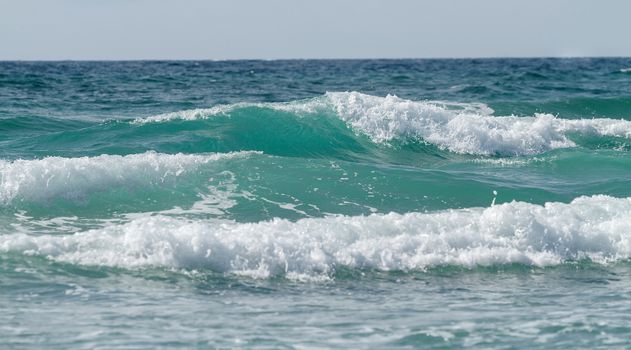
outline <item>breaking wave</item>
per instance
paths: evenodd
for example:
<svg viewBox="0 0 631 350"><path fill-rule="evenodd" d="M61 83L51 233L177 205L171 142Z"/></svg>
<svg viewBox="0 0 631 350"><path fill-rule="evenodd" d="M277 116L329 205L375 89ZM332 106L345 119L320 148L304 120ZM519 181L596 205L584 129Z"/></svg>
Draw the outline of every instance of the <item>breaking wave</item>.
<svg viewBox="0 0 631 350"><path fill-rule="evenodd" d="M605 118L587 119L563 119L550 114L536 114L532 116L494 116L491 108L481 103L456 103L436 101L413 101L390 95L383 97L368 95L357 92L330 92L319 98L282 103L241 103L229 105L222 105L207 109L188 110L136 119L132 123L141 124L182 120L195 120L230 115L235 111L247 108L267 109L291 113L300 118L327 115L333 115L343 121L356 132L366 135L375 143L388 143L396 140L425 142L455 153L479 155L502 155L506 156L539 154L554 149L578 146L571 136L577 134L598 137L612 137L631 138L631 121Z"/></svg>

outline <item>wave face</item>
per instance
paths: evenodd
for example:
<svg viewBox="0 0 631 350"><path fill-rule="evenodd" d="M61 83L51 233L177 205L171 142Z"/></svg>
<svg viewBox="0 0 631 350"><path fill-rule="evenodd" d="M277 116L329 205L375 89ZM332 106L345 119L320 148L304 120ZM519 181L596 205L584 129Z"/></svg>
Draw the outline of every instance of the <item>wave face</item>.
<svg viewBox="0 0 631 350"><path fill-rule="evenodd" d="M135 219L128 223L113 225L68 236L15 234L0 236L0 251L45 256L59 261L77 264L131 268L151 266L196 269L208 269L259 278L282 276L292 279L330 279L337 269L373 269L389 271L421 270L436 266L453 265L468 267L513 264L545 266L586 259L601 263L630 259L631 255L631 199L602 196L576 198L570 204L548 203L542 206L521 202L514 202L483 208L474 208L433 213L379 214L352 217L342 216L299 220L295 222L282 219L249 224L226 221L192 221L162 216L149 216Z"/></svg>

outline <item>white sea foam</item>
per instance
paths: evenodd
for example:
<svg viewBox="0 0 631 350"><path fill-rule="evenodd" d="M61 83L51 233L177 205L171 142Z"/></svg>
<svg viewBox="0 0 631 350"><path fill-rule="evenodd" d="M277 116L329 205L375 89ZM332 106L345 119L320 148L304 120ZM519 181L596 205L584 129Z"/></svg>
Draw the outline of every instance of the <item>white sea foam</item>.
<svg viewBox="0 0 631 350"><path fill-rule="evenodd" d="M481 103L458 103L438 101L415 101L403 99L392 95L381 97L354 92L329 92L324 97L286 103L244 103L170 113L135 120L135 123L162 122L175 119L192 120L206 118L229 113L237 108L254 107L274 109L300 114L309 114L328 111L333 111L345 122L356 131L368 135L374 142L383 143L398 139L408 139L421 140L456 153L488 155L532 155L558 148L575 147L575 143L569 137L571 133L631 138L631 121L602 118L598 119L562 119L549 114L537 114L528 117L506 116L493 116L493 110Z"/></svg>
<svg viewBox="0 0 631 350"><path fill-rule="evenodd" d="M337 268L393 270L420 270L435 266L454 265L469 267L516 263L538 266L554 265L573 260L591 259L599 264L631 258L631 198L619 198L599 195L590 197L580 197L568 204L554 202L543 205L515 202L488 207L444 211L435 213L375 214L368 216L340 216L304 219L294 222L282 219L256 223L240 223L216 220L191 220L161 216L140 217L123 224L113 224L102 228L69 235L35 235L12 233L0 235L0 251L44 256L57 261L79 264L133 268L152 266L172 268L202 269L261 278L284 276L291 279L329 279Z"/></svg>
<svg viewBox="0 0 631 350"><path fill-rule="evenodd" d="M47 157L42 159L6 161L0 159L0 204L6 204L16 199L43 201L53 198L80 198L87 193L123 185L132 186L137 184L146 185L159 184L193 170L201 165L222 159L244 156L253 152L238 152L222 154L199 154L195 155L179 154L164 154L153 152L123 156L113 155L104 155L93 157L65 158L61 157Z"/></svg>

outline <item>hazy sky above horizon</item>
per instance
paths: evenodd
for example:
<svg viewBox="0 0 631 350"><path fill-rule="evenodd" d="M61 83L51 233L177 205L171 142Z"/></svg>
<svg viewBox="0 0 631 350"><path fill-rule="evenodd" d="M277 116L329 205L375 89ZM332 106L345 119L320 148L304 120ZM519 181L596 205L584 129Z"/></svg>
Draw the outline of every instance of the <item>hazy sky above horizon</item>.
<svg viewBox="0 0 631 350"><path fill-rule="evenodd" d="M193 0L0 0L0 60L117 59L183 59L370 58L582 56L631 56L631 0L590 1L586 0L480 0L476 1L458 0L366 0L360 1L338 0L299 1L293 0L219 0L215 1Z"/></svg>

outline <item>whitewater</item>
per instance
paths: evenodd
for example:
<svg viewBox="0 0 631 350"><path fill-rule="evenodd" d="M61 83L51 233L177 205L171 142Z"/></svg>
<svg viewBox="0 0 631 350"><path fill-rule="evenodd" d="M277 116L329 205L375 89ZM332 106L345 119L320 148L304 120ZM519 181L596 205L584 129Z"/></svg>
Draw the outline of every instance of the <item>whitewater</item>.
<svg viewBox="0 0 631 350"><path fill-rule="evenodd" d="M295 222L279 219L266 222L243 224L226 221L191 221L159 216L137 218L121 225L112 225L67 236L14 234L0 238L0 251L43 256L54 260L78 264L132 268L151 266L210 270L259 278L281 275L291 279L321 280L333 277L336 268L374 269L385 271L421 271L431 267L446 265L473 267L515 263L539 266L555 265L567 262L586 260L604 264L631 258L631 237L627 234L631 228L631 198L618 199L606 196L579 197L569 204L551 203L539 206L521 202L512 202L485 208L474 208L433 213L379 214L357 217L340 216L315 219L302 219Z"/></svg>

